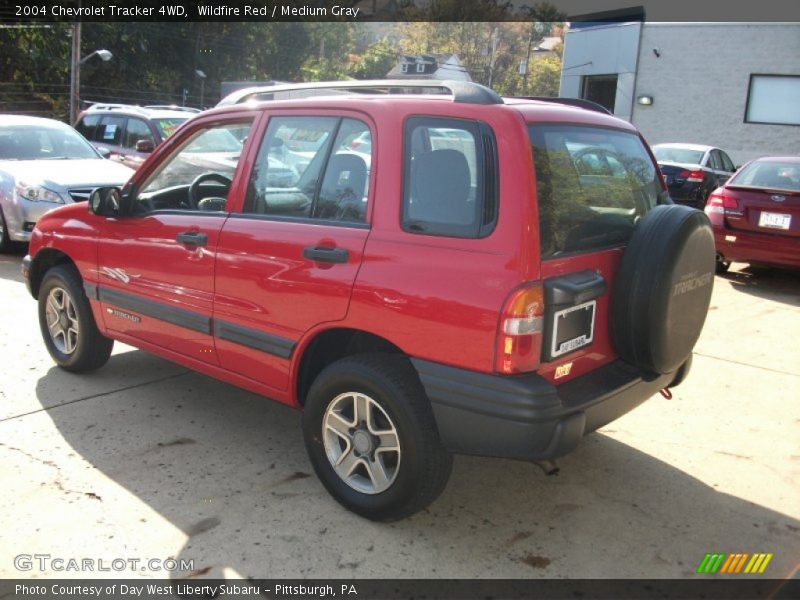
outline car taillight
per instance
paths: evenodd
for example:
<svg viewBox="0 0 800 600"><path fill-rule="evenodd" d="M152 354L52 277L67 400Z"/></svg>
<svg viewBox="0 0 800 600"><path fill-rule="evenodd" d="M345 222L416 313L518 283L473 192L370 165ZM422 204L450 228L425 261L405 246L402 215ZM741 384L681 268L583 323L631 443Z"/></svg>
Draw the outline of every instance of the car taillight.
<svg viewBox="0 0 800 600"><path fill-rule="evenodd" d="M682 170L678 173L678 177L687 181L694 182L702 182L704 179L704 172L700 170Z"/></svg>
<svg viewBox="0 0 800 600"><path fill-rule="evenodd" d="M505 304L498 327L495 369L500 373L511 374L534 371L539 365L544 312L544 295L542 286L537 284L529 284L513 291Z"/></svg>
<svg viewBox="0 0 800 600"><path fill-rule="evenodd" d="M717 207L724 209L731 209L736 210L739 208L738 201L734 198L718 192L710 194L706 205Z"/></svg>

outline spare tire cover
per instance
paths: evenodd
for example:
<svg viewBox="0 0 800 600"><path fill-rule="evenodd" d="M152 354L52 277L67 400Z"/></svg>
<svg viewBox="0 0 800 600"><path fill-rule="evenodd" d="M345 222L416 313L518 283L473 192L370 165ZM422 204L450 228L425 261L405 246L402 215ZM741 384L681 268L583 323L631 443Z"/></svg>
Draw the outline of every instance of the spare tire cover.
<svg viewBox="0 0 800 600"><path fill-rule="evenodd" d="M619 357L647 372L657 374L673 373L688 359L701 331L709 308L715 271L715 244L709 220L703 212L681 205L662 205L654 208L638 223L623 256L614 286L611 314L612 340Z"/></svg>

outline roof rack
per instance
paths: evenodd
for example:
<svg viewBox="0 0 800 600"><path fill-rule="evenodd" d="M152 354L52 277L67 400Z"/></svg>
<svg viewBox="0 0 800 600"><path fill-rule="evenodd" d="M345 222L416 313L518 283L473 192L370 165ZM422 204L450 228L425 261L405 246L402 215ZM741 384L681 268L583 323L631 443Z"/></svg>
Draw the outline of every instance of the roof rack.
<svg viewBox="0 0 800 600"><path fill-rule="evenodd" d="M275 94L284 93L299 92L317 90L325 90L374 94L405 93L414 93L418 89L433 90L433 93L452 95L454 102L477 104L502 104L503 100L498 94L489 88L473 82L463 81L419 79L390 79L388 80L365 80L297 83L245 88L233 92L221 100L216 106L228 106L249 101L275 100Z"/></svg>
<svg viewBox="0 0 800 600"><path fill-rule="evenodd" d="M141 114L146 115L148 110L169 110L194 113L202 112L199 109L174 105L152 105L142 106L116 103L96 102L89 106L86 110L90 112L95 111L103 111L124 110L133 111Z"/></svg>
<svg viewBox="0 0 800 600"><path fill-rule="evenodd" d="M572 106L603 113L613 116L613 113L605 107L596 102L584 99L567 97L551 97L529 96L519 96L514 99L530 100L555 103Z"/></svg>
<svg viewBox="0 0 800 600"><path fill-rule="evenodd" d="M90 105L86 110L89 112L103 110L133 110L142 113L145 111L142 107L134 105L120 104L100 102L97 102Z"/></svg>
<svg viewBox="0 0 800 600"><path fill-rule="evenodd" d="M201 110L196 108L176 105L147 105L142 108L156 110L168 110L188 112L194 113L198 113L202 112Z"/></svg>

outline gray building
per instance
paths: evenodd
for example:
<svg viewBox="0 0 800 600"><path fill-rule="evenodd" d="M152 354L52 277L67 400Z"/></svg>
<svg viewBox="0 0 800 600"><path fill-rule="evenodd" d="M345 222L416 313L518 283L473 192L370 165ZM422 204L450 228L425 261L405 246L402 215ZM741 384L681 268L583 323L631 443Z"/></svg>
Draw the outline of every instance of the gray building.
<svg viewBox="0 0 800 600"><path fill-rule="evenodd" d="M635 23L583 25L569 31L565 36L560 95L594 100L608 107L618 116L632 122L650 143L681 142L713 145L726 149L737 164L759 156L800 154L800 23Z"/></svg>

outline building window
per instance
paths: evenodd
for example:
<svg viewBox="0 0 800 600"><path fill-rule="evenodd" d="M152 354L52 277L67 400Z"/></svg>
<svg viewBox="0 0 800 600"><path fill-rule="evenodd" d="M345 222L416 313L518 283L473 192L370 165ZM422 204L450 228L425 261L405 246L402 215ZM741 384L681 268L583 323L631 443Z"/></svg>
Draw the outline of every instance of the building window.
<svg viewBox="0 0 800 600"><path fill-rule="evenodd" d="M419 73L424 73L425 71L425 64L420 62L416 64L416 72Z"/></svg>
<svg viewBox="0 0 800 600"><path fill-rule="evenodd" d="M745 122L752 123L794 125L800 125L800 75L751 75L748 93Z"/></svg>
<svg viewBox="0 0 800 600"><path fill-rule="evenodd" d="M606 108L612 113L614 113L615 101L617 89L617 74L609 75L592 75L583 77L581 97L599 104Z"/></svg>
<svg viewBox="0 0 800 600"><path fill-rule="evenodd" d="M402 63L401 66L401 73L405 73L404 74L408 72L408 63Z"/></svg>

